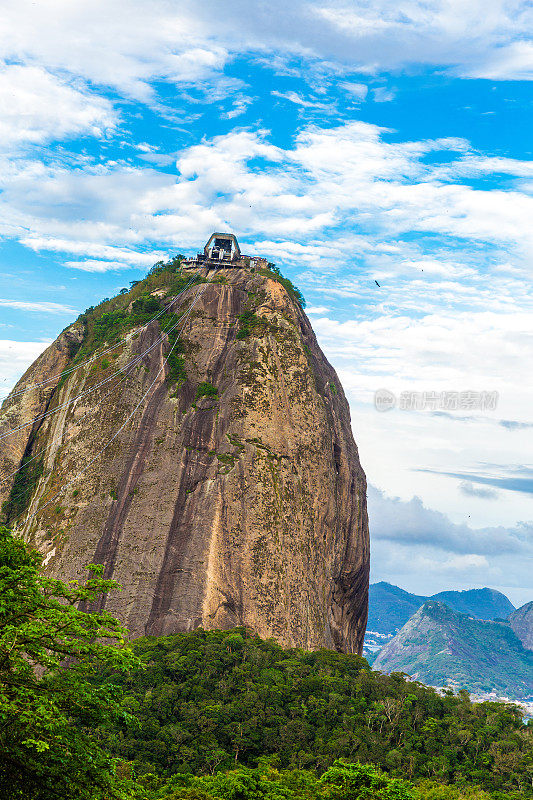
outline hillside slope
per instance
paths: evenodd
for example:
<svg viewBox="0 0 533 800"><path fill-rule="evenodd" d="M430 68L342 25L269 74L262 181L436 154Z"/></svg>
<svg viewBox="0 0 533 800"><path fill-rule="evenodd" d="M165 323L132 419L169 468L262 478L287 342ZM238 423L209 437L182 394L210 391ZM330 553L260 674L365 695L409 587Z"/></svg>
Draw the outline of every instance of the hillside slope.
<svg viewBox="0 0 533 800"><path fill-rule="evenodd" d="M81 575L87 562L97 562L124 587L120 595L108 597L105 607L123 621L135 635L171 633L201 627L209 629L243 625L285 644L313 649L324 646L350 652L360 652L366 623L369 553L365 479L351 431L348 406L336 374L323 355L295 293L274 274L258 274L246 269L181 269L172 264L159 266L139 285L81 316L36 362L3 405L0 433L26 423L13 449L4 448L8 473L25 461L27 467L4 486L4 516L43 552L49 574L67 579ZM97 355L96 359L59 380L60 371ZM163 317L148 323L163 300L170 304ZM57 412L28 425L38 409ZM49 379L44 397L31 385ZM171 335L160 332L188 313ZM63 358L65 338L76 342ZM179 294L194 275L198 281Z"/></svg>
<svg viewBox="0 0 533 800"><path fill-rule="evenodd" d="M389 673L397 671L404 672L416 679L432 686L444 686L450 681L471 691L495 692L517 698L523 698L533 694L533 653L524 649L519 639L507 624L476 620L450 609L442 603L429 601L417 611L392 640L381 650L373 665L374 669Z"/></svg>
<svg viewBox="0 0 533 800"><path fill-rule="evenodd" d="M393 633L404 625L408 620L428 598L410 593L396 586L382 581L369 586L369 601L368 630L385 634Z"/></svg>

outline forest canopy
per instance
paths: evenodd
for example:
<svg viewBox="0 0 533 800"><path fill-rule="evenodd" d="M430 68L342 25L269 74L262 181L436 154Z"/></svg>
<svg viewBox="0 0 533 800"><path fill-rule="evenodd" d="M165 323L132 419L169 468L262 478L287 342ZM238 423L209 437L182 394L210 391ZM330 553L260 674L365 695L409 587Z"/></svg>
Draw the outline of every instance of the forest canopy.
<svg viewBox="0 0 533 800"><path fill-rule="evenodd" d="M113 800L263 800L476 800L533 797L532 727L524 724L516 706L496 702L472 703L466 692L441 694L402 675L372 672L363 657L324 650L313 652L283 648L275 642L263 640L243 628L226 631L197 631L164 637L140 639L128 646L123 628L110 614L91 611L99 596L120 587L102 578L100 565L90 565L87 581L63 583L40 575L41 557L5 528L0 528L0 796L6 800Z"/></svg>

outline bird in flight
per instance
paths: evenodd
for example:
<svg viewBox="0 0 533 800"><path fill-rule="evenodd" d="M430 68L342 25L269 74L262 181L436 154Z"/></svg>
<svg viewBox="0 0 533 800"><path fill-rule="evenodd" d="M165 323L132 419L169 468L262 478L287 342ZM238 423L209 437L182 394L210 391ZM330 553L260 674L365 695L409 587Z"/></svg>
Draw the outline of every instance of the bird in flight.
<svg viewBox="0 0 533 800"><path fill-rule="evenodd" d="M380 285L376 279L375 281L376 284L379 288L380 286Z"/></svg>

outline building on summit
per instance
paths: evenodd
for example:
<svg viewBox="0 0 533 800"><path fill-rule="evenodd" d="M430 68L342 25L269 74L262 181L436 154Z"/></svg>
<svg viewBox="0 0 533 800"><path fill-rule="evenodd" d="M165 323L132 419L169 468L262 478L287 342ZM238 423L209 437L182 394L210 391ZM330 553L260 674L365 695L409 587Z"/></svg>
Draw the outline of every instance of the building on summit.
<svg viewBox="0 0 533 800"><path fill-rule="evenodd" d="M240 258L241 252L235 235L226 233L219 233L215 232L210 237L204 248L204 256L212 260L227 261L231 262Z"/></svg>
<svg viewBox="0 0 533 800"><path fill-rule="evenodd" d="M210 268L225 268L229 267L238 268L266 268L269 262L266 258L260 257L247 256L242 254L235 234L230 233L214 232L209 238L202 252L197 253L196 257L184 260L184 265L201 265Z"/></svg>

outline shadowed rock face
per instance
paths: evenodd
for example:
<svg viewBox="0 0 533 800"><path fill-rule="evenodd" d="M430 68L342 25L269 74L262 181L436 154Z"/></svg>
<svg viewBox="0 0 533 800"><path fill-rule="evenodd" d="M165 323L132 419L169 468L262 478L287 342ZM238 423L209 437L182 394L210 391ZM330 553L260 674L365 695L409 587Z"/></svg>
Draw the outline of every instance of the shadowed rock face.
<svg viewBox="0 0 533 800"><path fill-rule="evenodd" d="M365 478L351 432L348 406L338 378L320 350L307 317L279 283L243 269L202 272L209 282L189 289L173 303L175 312L194 306L183 330L187 380L177 388L168 386L164 362L169 346L156 321L129 333L112 365L95 372L93 364L75 371L46 401L52 409L96 384L154 344L139 366L109 395L111 383L95 389L69 407L43 420L32 434L30 453L45 451L44 472L33 495L23 534L43 552L48 573L68 579L83 575L86 563L99 562L124 588L106 599L105 608L120 618L135 635L159 635L201 627L222 628L244 625L285 645L314 649L324 646L350 652L361 652L367 613L369 552ZM49 359L60 338L29 371L32 383L64 368ZM251 308L261 320L244 339L237 339L238 315ZM17 419L30 418L36 406L22 394L6 405L13 419L13 403L18 404ZM148 394L129 423L94 462L86 466L123 424L148 389ZM218 389L218 396L195 399L199 383L208 381ZM21 458L30 441L28 436L11 459Z"/></svg>
<svg viewBox="0 0 533 800"><path fill-rule="evenodd" d="M529 650L533 650L533 602L529 602L512 612L508 618L512 629L522 642L523 646Z"/></svg>

